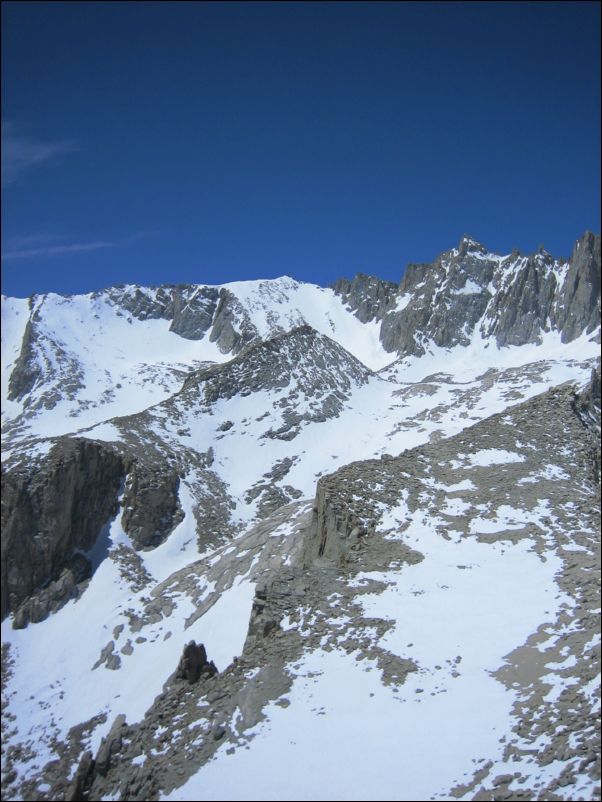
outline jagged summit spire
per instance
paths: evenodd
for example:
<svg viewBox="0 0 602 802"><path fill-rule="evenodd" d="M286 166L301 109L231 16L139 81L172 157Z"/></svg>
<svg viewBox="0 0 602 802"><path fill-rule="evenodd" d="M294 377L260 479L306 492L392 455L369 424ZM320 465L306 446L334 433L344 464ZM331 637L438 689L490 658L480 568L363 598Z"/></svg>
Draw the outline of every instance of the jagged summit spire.
<svg viewBox="0 0 602 802"><path fill-rule="evenodd" d="M458 247L458 252L462 256L472 252L481 253L488 253L488 249L483 245L468 234L464 234L460 240Z"/></svg>

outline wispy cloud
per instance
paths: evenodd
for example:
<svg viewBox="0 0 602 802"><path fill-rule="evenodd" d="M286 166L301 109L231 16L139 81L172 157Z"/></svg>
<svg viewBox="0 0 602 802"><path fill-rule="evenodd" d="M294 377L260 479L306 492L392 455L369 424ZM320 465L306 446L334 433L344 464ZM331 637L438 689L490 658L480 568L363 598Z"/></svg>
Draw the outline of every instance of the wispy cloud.
<svg viewBox="0 0 602 802"><path fill-rule="evenodd" d="M7 240L7 249L1 253L2 262L39 257L48 257L94 251L109 248L124 246L147 238L156 236L159 232L155 231L141 231L119 240L94 240L85 242L65 243L56 242L62 238L55 234L35 234L23 236L12 237Z"/></svg>
<svg viewBox="0 0 602 802"><path fill-rule="evenodd" d="M1 161L2 187L13 183L21 174L60 155L78 150L77 143L65 140L52 142L39 140L17 132L12 122L3 120L1 127Z"/></svg>
<svg viewBox="0 0 602 802"><path fill-rule="evenodd" d="M39 257L66 254L88 251L93 251L113 247L119 243L105 241L101 241L56 245L52 245L35 248L29 248L10 250L6 252L2 253L2 260L5 261L35 257Z"/></svg>

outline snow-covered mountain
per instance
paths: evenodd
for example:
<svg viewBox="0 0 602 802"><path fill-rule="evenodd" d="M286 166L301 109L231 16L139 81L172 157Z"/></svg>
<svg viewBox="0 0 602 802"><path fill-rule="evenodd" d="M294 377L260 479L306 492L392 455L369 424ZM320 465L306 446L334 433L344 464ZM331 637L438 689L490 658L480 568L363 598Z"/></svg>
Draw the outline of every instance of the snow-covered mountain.
<svg viewBox="0 0 602 802"><path fill-rule="evenodd" d="M6 798L51 799L292 799L541 798L594 798L595 790L595 642L599 505L600 238L587 232L566 261L546 254L497 256L468 237L429 265L410 265L399 285L362 275L325 289L286 278L208 286L116 287L86 295L2 299L2 554L3 786Z"/></svg>

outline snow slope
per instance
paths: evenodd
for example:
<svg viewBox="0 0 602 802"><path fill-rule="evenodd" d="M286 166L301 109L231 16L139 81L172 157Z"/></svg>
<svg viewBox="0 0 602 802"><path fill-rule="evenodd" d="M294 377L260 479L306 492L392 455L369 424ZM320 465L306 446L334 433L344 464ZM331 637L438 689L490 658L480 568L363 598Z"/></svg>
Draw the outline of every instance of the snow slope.
<svg viewBox="0 0 602 802"><path fill-rule="evenodd" d="M375 661L362 660L360 654L329 649L310 652L288 669L295 678L285 708L273 702L267 712L267 722L244 734L253 737L247 748L228 755L224 749L184 786L161 798L168 800L194 800L203 796L226 800L411 800L447 798L448 789L472 776L471 765L485 754L502 756L501 738L510 734L513 695L491 675L509 651L524 642L546 616L556 614L567 597L555 593L554 575L560 564L556 558L541 563L528 540L512 551L499 544L480 544L472 540L459 544L442 540L426 517L417 516L406 535L426 558L402 573L358 575L359 583L368 578L386 583L386 592L359 597L367 614L395 621L394 629L382 645L399 656L409 655L425 668L410 675L400 687L383 686ZM458 561L471 566L471 571L458 571ZM457 656L461 657L461 675L455 671ZM503 638L490 638L491 631L503 632ZM500 598L511 602L500 606Z"/></svg>
<svg viewBox="0 0 602 802"><path fill-rule="evenodd" d="M2 352L2 407L3 423L19 420L19 436L47 437L66 434L116 416L133 414L167 398L179 389L186 375L206 363L222 363L232 356L222 352L210 338L210 331L200 340L186 339L171 331L169 319L137 319L105 293L66 297L50 293L33 299L36 337L35 358L40 374L33 392L19 400L8 400L8 379L18 356L27 314L27 300L3 298ZM332 290L284 278L267 281L234 282L214 288L233 293L262 340L305 323L332 338L371 369L378 369L390 363L396 356L383 351L377 324L362 324L342 303ZM139 292L145 292L151 304L157 293L150 288L135 288ZM124 287L125 294L134 288Z"/></svg>

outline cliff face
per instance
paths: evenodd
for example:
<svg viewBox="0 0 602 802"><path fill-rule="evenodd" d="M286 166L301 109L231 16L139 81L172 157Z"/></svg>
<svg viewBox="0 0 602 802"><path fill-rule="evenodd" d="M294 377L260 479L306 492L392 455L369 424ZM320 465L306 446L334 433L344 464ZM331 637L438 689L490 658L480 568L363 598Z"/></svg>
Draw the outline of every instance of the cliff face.
<svg viewBox="0 0 602 802"><path fill-rule="evenodd" d="M569 342L584 331L591 334L600 323L601 256L601 237L587 231L584 236L577 242L570 261L567 277L556 303L556 314L557 324L563 335L563 342Z"/></svg>
<svg viewBox="0 0 602 802"><path fill-rule="evenodd" d="M555 259L542 249L528 257L515 252L503 258L468 237L464 237L458 247L442 254L431 264L409 264L398 289L389 283L360 274L351 282L342 279L333 286L361 321L375 320L381 322L380 339L385 349L402 355L422 355L429 344L445 348L468 344L474 333L493 338L498 346L515 345L541 342L542 333L552 330L561 331L563 342L569 342L584 333L591 333L600 323L600 237L587 231L576 244L570 260Z"/></svg>
<svg viewBox="0 0 602 802"><path fill-rule="evenodd" d="M397 285L392 282L382 280L375 277L359 273L351 280L344 278L340 279L333 285L333 289L354 312L360 321L364 323L375 320L380 321L383 317L397 293Z"/></svg>
<svg viewBox="0 0 602 802"><path fill-rule="evenodd" d="M30 621L39 621L78 592L76 585L90 576L91 565L82 554L93 547L103 528L118 511L118 496L123 487L122 527L138 550L153 548L162 543L184 516L178 498L179 477L173 468L161 461L144 460L125 450L86 438L58 438L47 455L24 466L17 462L2 468L2 617L17 610L16 626L24 626Z"/></svg>
<svg viewBox="0 0 602 802"><path fill-rule="evenodd" d="M14 400L19 399L31 391L40 375L41 371L34 357L33 344L35 337L35 321L33 317L28 320L26 325L22 341L21 349L10 376L8 384L8 400Z"/></svg>
<svg viewBox="0 0 602 802"><path fill-rule="evenodd" d="M182 519L183 515L178 498L179 479L176 472L165 464L148 464L138 460L132 463L128 474L124 491L122 523L124 530L130 537L136 548L152 548L162 543L165 538Z"/></svg>
<svg viewBox="0 0 602 802"><path fill-rule="evenodd" d="M58 441L47 456L38 463L2 471L2 584L1 607L2 617L14 610L30 595L58 577L75 550L88 551L94 544L102 527L117 510L116 501L125 470L124 461L118 453L102 444L84 439L65 439Z"/></svg>

